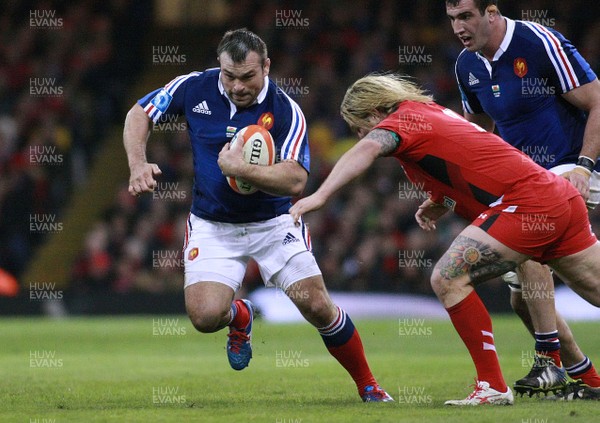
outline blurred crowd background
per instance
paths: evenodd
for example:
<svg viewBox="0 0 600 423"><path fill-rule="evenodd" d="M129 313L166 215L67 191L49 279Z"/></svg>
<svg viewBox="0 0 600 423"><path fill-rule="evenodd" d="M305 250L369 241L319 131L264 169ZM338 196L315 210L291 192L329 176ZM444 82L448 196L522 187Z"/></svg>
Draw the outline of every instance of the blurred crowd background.
<svg viewBox="0 0 600 423"><path fill-rule="evenodd" d="M181 74L216 66L216 47L225 30L246 26L266 40L271 60L271 78L301 105L309 124L312 165L306 193L312 193L327 175L336 159L356 141L339 116L339 105L349 84L371 71L394 71L415 77L443 105L462 113L454 75L454 62L462 47L451 31L443 0L317 1L166 0L153 2L137 0L77 1L4 1L0 13L0 269L15 277L24 288L31 282L22 279L41 247L57 231L69 228L39 226L44 219L58 222L85 184L91 167L114 127L121 130L126 113L136 99ZM308 216L316 256L330 290L397 292L431 294L428 277L436 260L466 223L455 217L446 217L434 235L421 231L414 222L414 212L425 197L405 177L394 159L382 159L360 180L341 191L325 208ZM157 163L163 172L157 193L136 198L129 196L125 177L118 186L105 186L114 200L86 230L80 243L64 247L72 250L68 280L63 285L66 292L81 295L103 292L159 294L182 291L183 273L180 251L191 199L192 161L185 123L166 122L154 128L148 147L148 159ZM515 19L535 19L560 31L575 44L597 74L600 70L600 13L588 1L499 1L501 13ZM245 287L250 290L263 285L255 265L249 265ZM600 212L593 212L595 231L600 234ZM496 283L498 291L507 289ZM91 203L95 193L88 192Z"/></svg>

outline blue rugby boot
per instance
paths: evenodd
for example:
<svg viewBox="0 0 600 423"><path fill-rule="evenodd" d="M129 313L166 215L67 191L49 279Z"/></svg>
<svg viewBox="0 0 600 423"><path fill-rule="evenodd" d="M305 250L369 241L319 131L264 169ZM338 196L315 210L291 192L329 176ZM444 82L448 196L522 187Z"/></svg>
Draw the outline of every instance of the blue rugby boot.
<svg viewBox="0 0 600 423"><path fill-rule="evenodd" d="M252 327L255 310L253 304L248 300L244 299L235 301L237 307L247 307L249 314L249 321L247 325L241 329L230 326L230 331L228 335L227 350L227 354L230 365L234 370L241 370L247 367L252 357L252 350L251 341Z"/></svg>

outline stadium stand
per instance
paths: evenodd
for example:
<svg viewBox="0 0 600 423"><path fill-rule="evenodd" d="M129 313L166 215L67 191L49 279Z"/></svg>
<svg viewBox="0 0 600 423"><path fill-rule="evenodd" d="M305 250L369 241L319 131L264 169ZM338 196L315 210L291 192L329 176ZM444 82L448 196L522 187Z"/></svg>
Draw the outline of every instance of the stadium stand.
<svg viewBox="0 0 600 423"><path fill-rule="evenodd" d="M121 129L125 112L138 97L180 74L217 65L214 48L225 29L246 26L260 34L267 43L272 61L271 77L301 105L309 123L313 165L306 192L312 192L324 179L337 157L355 141L339 116L338 108L346 88L355 79L371 71L392 70L411 75L433 93L438 102L459 112L460 103L452 66L461 48L452 35L441 3L432 9L430 2L384 0L379 2L356 1L339 8L336 2L285 2L271 1L211 1L210 14L188 1L177 2L184 8L167 16L162 5L154 9L143 1L117 1L99 5L95 2L75 1L67 6L57 1L8 2L0 14L0 80L0 268L14 275L25 288L29 282L22 277L34 264L41 245L54 236L53 231L31 231L31 219L53 217L61 223L66 209L77 201L76 188L84 185L106 141L115 135L109 129ZM181 248L185 219L189 209L192 168L185 122L168 122L154 129L149 146L149 160L157 162L163 173L157 193L133 199L127 192L127 180L106 187L108 207L103 207L79 235L80 242L69 246L68 277L61 282L67 293L81 299L75 309L86 312L85 299L105 293L177 294L182 290ZM432 295L428 276L436 259L465 224L457 218L448 216L436 235L425 234L416 225L413 214L423 197L391 161L383 160L362 179L339 193L327 207L306 217L312 232L315 253L330 290L406 293ZM600 18L586 11L581 0L569 2L503 1L501 9L506 15L520 19L526 10L545 9L554 26L572 39L598 73L600 69ZM55 11L62 20L60 28L31 28L30 12L41 10ZM154 49L169 46L178 51L179 63L156 63ZM39 79L44 77L63 92L59 95L31 95ZM303 20L293 27L281 27L275 18L283 10L299 12ZM250 265L246 277L246 288L251 290L262 285L257 269ZM36 163L31 154L60 157L60 165ZM485 288L491 297L507 289L499 281ZM593 225L600 228L600 211L593 212Z"/></svg>

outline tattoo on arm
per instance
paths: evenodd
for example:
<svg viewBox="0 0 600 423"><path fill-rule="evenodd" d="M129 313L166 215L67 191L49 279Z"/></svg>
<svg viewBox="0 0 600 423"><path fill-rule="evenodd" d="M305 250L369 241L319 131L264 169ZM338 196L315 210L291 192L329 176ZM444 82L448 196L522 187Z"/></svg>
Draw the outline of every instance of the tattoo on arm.
<svg viewBox="0 0 600 423"><path fill-rule="evenodd" d="M440 271L442 276L446 279L452 279L464 274L469 274L472 283L476 284L501 275L515 268L517 264L512 261L504 260L498 252L485 243L460 235L459 235L452 244L440 261Z"/></svg>
<svg viewBox="0 0 600 423"><path fill-rule="evenodd" d="M400 137L396 134L388 130L380 129L374 129L368 133L368 138L378 142L381 146L380 156L386 156L391 154L397 149L400 144Z"/></svg>

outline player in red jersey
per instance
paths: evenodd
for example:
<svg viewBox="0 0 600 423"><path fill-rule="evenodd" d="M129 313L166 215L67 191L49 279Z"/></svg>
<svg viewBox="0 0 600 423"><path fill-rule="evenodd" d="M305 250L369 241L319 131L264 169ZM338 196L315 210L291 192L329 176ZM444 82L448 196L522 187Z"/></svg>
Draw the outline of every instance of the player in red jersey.
<svg viewBox="0 0 600 423"><path fill-rule="evenodd" d="M568 181L538 166L527 156L498 137L467 121L456 113L438 105L417 86L401 77L390 75L370 75L359 80L348 89L341 107L342 116L361 140L340 158L329 176L315 193L297 202L289 211L294 219L321 207L334 192L368 169L377 157L390 156L397 158L411 181L431 193L431 197L420 206L416 214L417 223L425 230L435 229L437 220L449 209L472 221L453 242L434 267L431 278L432 288L448 312L453 324L469 351L477 371L476 389L465 400L447 401L447 405L513 404L513 393L505 382L498 361L490 316L474 289L474 285L500 275L529 259L547 263L581 296L594 305L600 306L600 283L596 280L600 270L600 244L591 230L584 201L578 192ZM530 224L541 219L547 224L542 227Z"/></svg>

